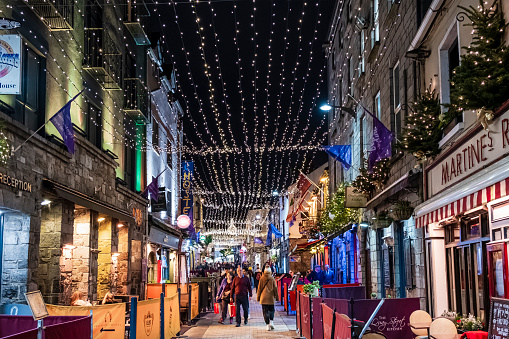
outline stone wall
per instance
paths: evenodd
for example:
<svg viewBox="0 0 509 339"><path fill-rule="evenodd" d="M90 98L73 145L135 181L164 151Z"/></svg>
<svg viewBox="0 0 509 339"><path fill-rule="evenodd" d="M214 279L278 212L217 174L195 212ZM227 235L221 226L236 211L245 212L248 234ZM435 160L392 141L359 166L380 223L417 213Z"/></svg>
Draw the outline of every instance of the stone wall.
<svg viewBox="0 0 509 339"><path fill-rule="evenodd" d="M98 258L98 268L97 291L97 296L98 300L102 299L106 293L110 291L111 283L111 268L112 262L111 258L112 250L111 252L112 236L112 224L110 219L107 219L99 223L99 238L98 247L99 251Z"/></svg>
<svg viewBox="0 0 509 339"><path fill-rule="evenodd" d="M119 255L117 258L117 275L116 282L117 280L116 289L116 294L129 294L128 286L129 282L128 280L129 248L129 241L128 230L127 226L123 226L118 229L118 251Z"/></svg>
<svg viewBox="0 0 509 339"><path fill-rule="evenodd" d="M25 214L7 211L2 213L4 234L3 241L4 242L2 258L3 258L2 269L1 293L0 302L7 300L14 302L25 301L24 293L27 292L28 264L30 229L30 217Z"/></svg>
<svg viewBox="0 0 509 339"><path fill-rule="evenodd" d="M90 251L90 235L91 215L90 210L84 209L77 209L75 212L74 223L73 246L74 244L73 257L72 280L73 290L75 291L80 290L84 295L88 295L89 291Z"/></svg>

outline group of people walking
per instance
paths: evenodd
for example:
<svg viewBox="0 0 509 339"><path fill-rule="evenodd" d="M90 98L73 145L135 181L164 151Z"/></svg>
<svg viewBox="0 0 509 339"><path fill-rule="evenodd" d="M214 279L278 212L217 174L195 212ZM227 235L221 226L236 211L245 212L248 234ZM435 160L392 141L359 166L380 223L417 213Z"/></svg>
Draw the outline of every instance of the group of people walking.
<svg viewBox="0 0 509 339"><path fill-rule="evenodd" d="M244 324L247 325L249 316L249 301L253 295L252 289L254 284L256 291L257 300L262 306L263 315L268 331L274 330L274 307L275 301L279 301L276 283L269 265L265 265L263 272L258 269L254 272L254 279L248 274L246 269L239 266L237 269L237 274L235 277L232 271L227 271L226 276L222 281L215 300L222 305L222 313L219 322L223 325L227 317L229 305L234 303L235 309L236 327L240 327L242 318L240 309L242 307L244 318ZM230 314L230 325L234 316Z"/></svg>

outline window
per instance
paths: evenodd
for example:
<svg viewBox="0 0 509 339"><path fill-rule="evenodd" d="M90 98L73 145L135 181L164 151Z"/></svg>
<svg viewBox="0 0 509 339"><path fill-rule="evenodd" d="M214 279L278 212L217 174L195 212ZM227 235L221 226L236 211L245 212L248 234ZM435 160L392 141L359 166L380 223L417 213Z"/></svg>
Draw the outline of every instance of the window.
<svg viewBox="0 0 509 339"><path fill-rule="evenodd" d="M348 72L348 93L350 93L350 95L353 95L353 90L352 81L354 74L354 67L350 57L347 62Z"/></svg>
<svg viewBox="0 0 509 339"><path fill-rule="evenodd" d="M372 0L371 3L372 11L373 15L372 19L373 25L371 33L371 47L373 48L376 43L379 43L380 38L379 27L379 0Z"/></svg>
<svg viewBox="0 0 509 339"><path fill-rule="evenodd" d="M44 122L45 81L44 68L45 70L45 59L35 51L24 43L22 43L21 60L21 95L0 95L1 104L5 113L10 114L13 118L26 126L32 130L37 130Z"/></svg>
<svg viewBox="0 0 509 339"><path fill-rule="evenodd" d="M352 0L349 0L346 7L347 21L348 23L351 22L352 18Z"/></svg>
<svg viewBox="0 0 509 339"><path fill-rule="evenodd" d="M362 127L361 125L362 131L362 148L364 160L368 158L368 152L370 151L371 139L372 135L371 134L372 130L369 128L368 123L368 116L366 115L365 114L361 121Z"/></svg>
<svg viewBox="0 0 509 339"><path fill-rule="evenodd" d="M171 141L168 137L167 142L167 147L166 151L167 155L167 164L170 170L173 170L173 148L171 142Z"/></svg>
<svg viewBox="0 0 509 339"><path fill-rule="evenodd" d="M401 122L402 116L400 97L400 86L399 81L400 73L399 68L400 70L399 61L392 70L392 88L393 96L394 130L396 139L401 133Z"/></svg>
<svg viewBox="0 0 509 339"><path fill-rule="evenodd" d="M358 76L360 77L365 71L365 57L364 53L365 45L365 31L363 28L360 33L360 53L359 68L358 72L359 72Z"/></svg>
<svg viewBox="0 0 509 339"><path fill-rule="evenodd" d="M124 180L127 184L127 187L132 190L136 189L135 188L136 166L136 150L134 137L136 134L136 126L134 121L129 117L125 117L124 124L124 129L126 133L125 138L126 144L124 152Z"/></svg>
<svg viewBox="0 0 509 339"><path fill-rule="evenodd" d="M460 56L459 43L457 29L457 25L455 22L449 29L441 44L439 49L440 51L439 55L440 59L440 89L441 103L443 104L450 103L450 92L451 86L450 81L454 68L459 65L459 54Z"/></svg>
<svg viewBox="0 0 509 339"><path fill-rule="evenodd" d="M84 110L85 110L87 122L86 127L87 136L89 141L97 147L101 149L102 143L102 111L90 102L88 98L85 101Z"/></svg>
<svg viewBox="0 0 509 339"><path fill-rule="evenodd" d="M422 21L428 10L431 4L432 0L417 0L417 27L419 27L421 25Z"/></svg>
<svg viewBox="0 0 509 339"><path fill-rule="evenodd" d="M155 151L159 154L160 150L159 145L159 128L158 123L154 120L152 124L152 146Z"/></svg>
<svg viewBox="0 0 509 339"><path fill-rule="evenodd" d="M380 91L378 91L374 98L374 113L376 117L380 120L381 120L381 108L380 95Z"/></svg>

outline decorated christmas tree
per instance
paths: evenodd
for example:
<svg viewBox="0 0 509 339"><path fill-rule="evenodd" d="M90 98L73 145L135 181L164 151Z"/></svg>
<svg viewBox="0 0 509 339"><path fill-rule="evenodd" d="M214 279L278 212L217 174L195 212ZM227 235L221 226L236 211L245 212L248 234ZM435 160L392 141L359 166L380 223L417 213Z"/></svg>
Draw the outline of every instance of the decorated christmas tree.
<svg viewBox="0 0 509 339"><path fill-rule="evenodd" d="M0 165L4 166L7 164L8 160L10 157L10 148L6 137L3 132L4 126L4 121L0 119Z"/></svg>
<svg viewBox="0 0 509 339"><path fill-rule="evenodd" d="M489 121L493 116L489 116L491 111L501 106L509 97L509 51L504 40L504 31L507 26L499 6L499 1L495 0L490 7L481 0L478 7L459 7L465 11L464 15L472 22L464 25L473 27L472 35L473 39L471 45L463 48L466 52L461 58L461 64L455 69L451 82L451 103L458 111L471 109L476 110L481 120L486 113Z"/></svg>
<svg viewBox="0 0 509 339"><path fill-rule="evenodd" d="M403 150L411 153L420 161L424 160L429 157L433 157L440 152L438 144L442 136L442 130L440 127L441 122L439 118L441 113L441 106L438 97L434 91L426 90L416 102L411 105L411 113L405 118L406 126L403 128L401 140L399 147Z"/></svg>
<svg viewBox="0 0 509 339"><path fill-rule="evenodd" d="M343 184L338 187L336 192L330 197L325 210L321 215L318 224L319 231L324 235L328 235L344 229L350 225L350 223L354 223L358 221L359 215L358 209L350 208L345 208L345 187Z"/></svg>

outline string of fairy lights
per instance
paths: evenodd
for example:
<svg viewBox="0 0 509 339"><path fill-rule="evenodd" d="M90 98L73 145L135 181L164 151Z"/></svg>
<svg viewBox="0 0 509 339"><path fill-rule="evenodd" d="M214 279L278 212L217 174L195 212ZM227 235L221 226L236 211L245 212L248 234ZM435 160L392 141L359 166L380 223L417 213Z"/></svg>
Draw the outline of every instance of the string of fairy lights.
<svg viewBox="0 0 509 339"><path fill-rule="evenodd" d="M274 208L286 187L296 179L299 169L304 170L319 151L326 135L324 127L325 116L321 117L317 128L309 128L323 82L324 69L320 60L314 57L321 18L320 2L303 2L301 12L286 3L272 1L267 5L255 0L237 2L233 0L227 3L196 1L159 3L155 1L149 4L151 13L155 15L163 33L161 37L166 54L171 55L185 118L184 145L179 149L170 144L160 145L151 140L136 141L136 132L125 128L125 119L130 118L123 108L123 98L106 90L95 94L88 88L85 95L100 101L103 107L102 123L93 122L109 136L110 144L119 144L142 151L154 150L160 153L182 153L183 159L194 160L198 166L195 175L195 193L204 197L205 228L212 230L223 227L212 220L241 222L251 208ZM78 54L85 55L84 46L80 45L77 31L50 33L71 67L82 78L71 77L67 68L60 64L53 54L41 48L41 52L55 65L48 74L60 85L64 79L72 85L63 89L68 95L81 89L85 70L68 54L60 35L69 34L76 43ZM236 65L228 65L228 73L236 73L237 82L227 81L222 66L226 39L231 38L235 47L231 52L236 55ZM218 26L215 20L220 5L222 11L228 4L231 8L232 20ZM262 36L258 19L268 15L269 30ZM191 34L188 22L183 28L181 18L188 18L193 14L196 34ZM171 43L168 29L172 20L177 30L171 33L180 40L180 46ZM160 19L164 7L173 9L173 20ZM160 106L155 102L154 108L168 126L175 122L166 119ZM285 28L283 41L277 41L282 35L275 34L278 23ZM314 28L310 35L302 32L305 24ZM280 76L278 95L274 95L276 76ZM233 27L228 36L220 32L227 26ZM235 126L231 117L240 116L240 126ZM259 67L261 55L269 64ZM281 53L276 59L274 53L276 44ZM250 41L252 46L248 50L242 41ZM240 102L240 110L230 104L236 101ZM316 80L316 90L307 84ZM200 55L201 64L197 64L195 55ZM78 105L87 118L88 111ZM245 57L246 52L253 54L251 59ZM307 106L309 110L307 116L302 114ZM79 8L82 18L87 14ZM207 9L209 18L202 17ZM107 3L112 7L117 11L117 5ZM282 11L285 20L278 18ZM250 23L242 19L250 16ZM135 65L143 70L146 65ZM274 61L282 63L276 68ZM148 85L144 83L145 90L149 92ZM312 6L317 7L312 11L307 9ZM127 41L128 36L124 35L122 40ZM132 50L125 48L128 53L133 54ZM266 77L260 74L265 69ZM261 41L268 41L266 47ZM57 69L61 74L54 74Z"/></svg>

